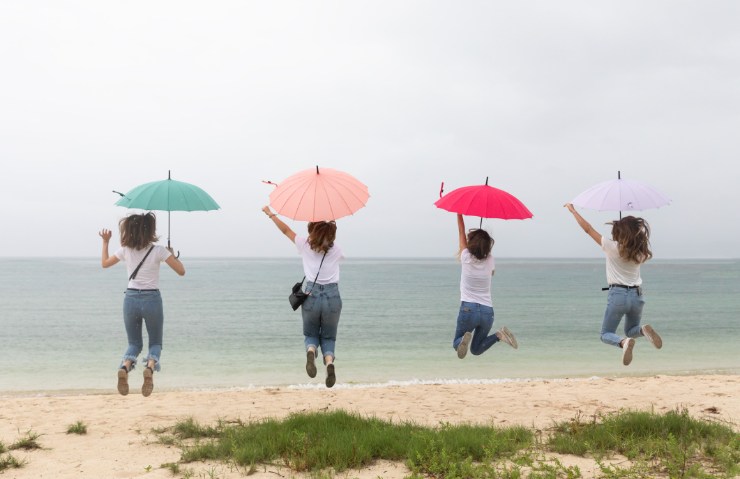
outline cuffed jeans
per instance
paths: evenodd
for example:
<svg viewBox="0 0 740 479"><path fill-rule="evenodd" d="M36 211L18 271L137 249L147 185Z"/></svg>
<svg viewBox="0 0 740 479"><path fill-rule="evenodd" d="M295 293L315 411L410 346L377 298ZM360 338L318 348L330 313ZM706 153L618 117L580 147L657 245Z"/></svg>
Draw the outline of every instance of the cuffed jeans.
<svg viewBox="0 0 740 479"><path fill-rule="evenodd" d="M469 351L474 355L479 355L486 351L494 344L500 340L495 334L488 336L488 334L492 328L494 320L494 311L492 307L470 302L462 301L458 315L455 336L453 340L453 348L457 349L463 337L466 332L473 332L473 336Z"/></svg>
<svg viewBox="0 0 740 479"><path fill-rule="evenodd" d="M149 342L148 354L144 361L155 360L155 371L160 371L160 360L163 336L163 308L161 295L158 290L148 291L126 290L123 306L124 323L128 339L128 347L124 354L122 363L129 359L132 363L132 370L135 365L138 357L143 348L142 323L146 326Z"/></svg>
<svg viewBox="0 0 740 479"><path fill-rule="evenodd" d="M321 348L322 355L334 358L338 324L342 307L342 303L337 283L321 285L308 282L306 286L306 291L312 291L302 306L302 311L304 342L306 349L313 348L317 350Z"/></svg>
<svg viewBox="0 0 740 479"><path fill-rule="evenodd" d="M642 312L645 302L642 295L638 295L638 288L629 289L618 287L610 287L608 294L608 302L603 321L601 331L601 341L607 344L621 347L621 343L624 338L615 333L623 316L625 317L624 330L625 335L630 338L634 338L642 336L640 325Z"/></svg>

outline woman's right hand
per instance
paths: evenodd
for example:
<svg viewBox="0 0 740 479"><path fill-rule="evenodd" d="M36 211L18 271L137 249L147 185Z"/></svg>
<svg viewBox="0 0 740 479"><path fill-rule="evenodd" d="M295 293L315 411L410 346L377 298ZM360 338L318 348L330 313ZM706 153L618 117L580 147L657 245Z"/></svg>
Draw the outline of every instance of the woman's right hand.
<svg viewBox="0 0 740 479"><path fill-rule="evenodd" d="M98 233L101 238L102 238L104 242L109 242L112 236L112 232L107 229L103 229Z"/></svg>

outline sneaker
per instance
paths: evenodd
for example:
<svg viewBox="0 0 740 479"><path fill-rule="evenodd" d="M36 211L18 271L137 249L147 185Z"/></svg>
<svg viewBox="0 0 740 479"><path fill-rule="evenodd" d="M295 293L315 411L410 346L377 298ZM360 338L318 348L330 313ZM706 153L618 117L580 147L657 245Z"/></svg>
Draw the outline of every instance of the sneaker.
<svg viewBox="0 0 740 479"><path fill-rule="evenodd" d="M307 352L306 371L309 377L314 378L317 374L317 369L315 363L315 359L316 355L314 350L308 350Z"/></svg>
<svg viewBox="0 0 740 479"><path fill-rule="evenodd" d="M153 384L153 371L150 367L146 367L143 372L144 380L141 390L143 396L146 397L150 396L153 390L154 385Z"/></svg>
<svg viewBox="0 0 740 479"><path fill-rule="evenodd" d="M500 340L510 345L513 349L518 349L518 344L516 339L511 331L507 327L503 327L496 333L499 339Z"/></svg>
<svg viewBox="0 0 740 479"><path fill-rule="evenodd" d="M641 332L653 346L657 349L662 349L662 339L654 329L649 325L645 325L641 327Z"/></svg>
<svg viewBox="0 0 740 479"><path fill-rule="evenodd" d="M128 371L124 367L118 368L118 379L117 388L119 393L124 396L129 393L128 376Z"/></svg>
<svg viewBox="0 0 740 479"><path fill-rule="evenodd" d="M623 351L623 365L627 366L631 363L633 354L633 348L635 344L635 340L632 338L627 338L624 342L622 347Z"/></svg>
<svg viewBox="0 0 740 479"><path fill-rule="evenodd" d="M472 336L472 332L465 332L462 339L457 348L457 354L459 359L463 359L466 356Z"/></svg>
<svg viewBox="0 0 740 479"><path fill-rule="evenodd" d="M328 388L332 388L336 381L335 370L335 368L333 363L331 363L327 365L327 375L325 383L327 387Z"/></svg>

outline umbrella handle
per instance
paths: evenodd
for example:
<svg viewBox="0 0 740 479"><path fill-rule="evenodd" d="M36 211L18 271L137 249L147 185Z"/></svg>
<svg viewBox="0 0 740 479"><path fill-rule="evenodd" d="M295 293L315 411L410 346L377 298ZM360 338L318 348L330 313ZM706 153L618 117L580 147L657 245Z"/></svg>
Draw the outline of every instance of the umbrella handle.
<svg viewBox="0 0 740 479"><path fill-rule="evenodd" d="M168 244L167 248L170 249L171 249L170 239L168 237ZM176 256L175 254L175 257L179 259L180 255L180 253L178 249Z"/></svg>

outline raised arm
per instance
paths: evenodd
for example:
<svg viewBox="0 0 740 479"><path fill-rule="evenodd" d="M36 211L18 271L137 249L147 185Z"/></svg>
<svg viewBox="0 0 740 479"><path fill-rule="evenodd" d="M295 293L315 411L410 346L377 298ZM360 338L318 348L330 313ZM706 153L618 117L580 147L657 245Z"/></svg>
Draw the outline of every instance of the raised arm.
<svg viewBox="0 0 740 479"><path fill-rule="evenodd" d="M293 242L295 242L296 233L286 224L281 220L279 218L276 214L271 212L269 206L265 206L262 210L273 222L281 232Z"/></svg>
<svg viewBox="0 0 740 479"><path fill-rule="evenodd" d="M579 225L597 244L602 245L602 235L595 230L575 209L571 202L564 205L573 215Z"/></svg>
<svg viewBox="0 0 740 479"><path fill-rule="evenodd" d="M171 267L178 275L183 276L185 275L185 268L183 264L175 254L173 247L167 247L167 249L171 254L165 261L167 265Z"/></svg>
<svg viewBox="0 0 740 479"><path fill-rule="evenodd" d="M102 239L102 251L101 264L102 268L107 268L114 265L119 262L118 257L109 255L109 242L112 235L111 231L106 229L102 229L98 234Z"/></svg>
<svg viewBox="0 0 740 479"><path fill-rule="evenodd" d="M467 237L465 231L464 216L458 213L457 218L459 241L459 247L458 256L462 251L463 249L467 248Z"/></svg>

